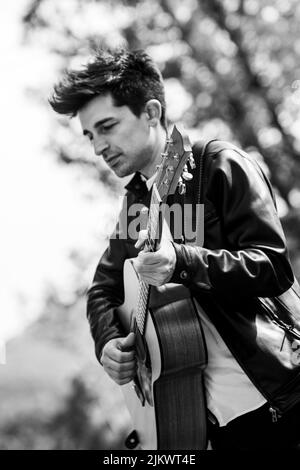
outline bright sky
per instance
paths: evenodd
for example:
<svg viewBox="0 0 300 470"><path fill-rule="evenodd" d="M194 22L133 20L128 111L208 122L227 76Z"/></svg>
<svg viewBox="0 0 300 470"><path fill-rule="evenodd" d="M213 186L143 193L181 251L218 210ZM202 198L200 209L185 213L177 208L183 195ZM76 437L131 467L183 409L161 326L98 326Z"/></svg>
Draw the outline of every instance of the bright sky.
<svg viewBox="0 0 300 470"><path fill-rule="evenodd" d="M41 312L43 297L48 288L49 284L59 289L61 297L68 298L74 285L74 269L67 256L71 248L88 250L94 240L94 234L101 231L100 223L109 208L107 204L108 197L100 193L98 202L84 201L81 194L85 184L78 171L72 172L68 169L57 165L45 148L54 117L49 107L42 107L23 92L26 87L50 87L57 78L55 62L38 46L28 48L21 45L21 30L19 18L28 0L1 2L1 20L0 39L1 61L1 107L0 122L2 139L1 144L2 150L0 179L1 213L0 251L1 255L0 272L1 291L0 300L0 338L6 340L18 333ZM90 281L95 265L95 259L90 272L86 274ZM101 219L96 217L101 199ZM102 249L103 241L99 239L99 253Z"/></svg>

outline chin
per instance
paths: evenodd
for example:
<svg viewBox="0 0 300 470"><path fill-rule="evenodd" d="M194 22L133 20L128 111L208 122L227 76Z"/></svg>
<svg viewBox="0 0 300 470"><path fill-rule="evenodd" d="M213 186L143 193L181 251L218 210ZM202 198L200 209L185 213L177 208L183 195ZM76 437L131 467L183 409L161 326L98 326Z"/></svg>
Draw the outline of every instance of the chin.
<svg viewBox="0 0 300 470"><path fill-rule="evenodd" d="M131 173L132 175L132 171L128 170L130 169L122 168L117 168L113 169L114 173L120 178L122 178L130 175Z"/></svg>

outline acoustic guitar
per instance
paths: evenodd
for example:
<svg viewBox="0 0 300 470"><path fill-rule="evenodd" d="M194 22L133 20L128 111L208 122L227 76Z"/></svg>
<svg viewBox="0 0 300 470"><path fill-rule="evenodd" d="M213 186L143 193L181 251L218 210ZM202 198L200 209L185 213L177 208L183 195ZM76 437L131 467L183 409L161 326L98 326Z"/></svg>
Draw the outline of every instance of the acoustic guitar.
<svg viewBox="0 0 300 470"><path fill-rule="evenodd" d="M125 301L118 311L121 320L127 332L133 331L136 336L135 348L137 360L137 372L134 380L122 387L126 403L132 418L139 442L139 448L147 450L198 450L205 449L207 445L206 426L206 407L203 380L203 371L207 361L205 344L200 320L195 303L188 288L178 284L166 284L160 287L150 286L139 279L130 260L126 260L124 267L124 279ZM147 239L144 250L157 251L161 239L164 203L169 195L174 193L179 183L182 191L182 176L186 170L187 161L193 164L191 146L189 140L182 130L174 126L154 182L147 225Z"/></svg>

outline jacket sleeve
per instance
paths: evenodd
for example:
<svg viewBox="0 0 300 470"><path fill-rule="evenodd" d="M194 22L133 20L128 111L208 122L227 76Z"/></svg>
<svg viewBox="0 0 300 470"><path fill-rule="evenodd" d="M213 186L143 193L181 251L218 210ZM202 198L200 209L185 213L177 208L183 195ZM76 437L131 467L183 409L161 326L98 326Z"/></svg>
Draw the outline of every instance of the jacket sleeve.
<svg viewBox="0 0 300 470"><path fill-rule="evenodd" d="M90 326L91 333L95 343L95 352L99 363L104 345L110 340L117 337L122 337L126 335L117 314L116 307L120 306L124 301L123 267L125 260L129 257L125 241L127 231L126 222L127 218L126 215L127 207L125 203L126 198L125 196L123 206L119 215L119 219L114 232L110 237L108 246L98 263L92 284L87 293L87 316Z"/></svg>
<svg viewBox="0 0 300 470"><path fill-rule="evenodd" d="M224 245L215 249L184 245L174 243L177 259L175 270L171 282L181 283L201 289L216 291L227 296L236 295L269 297L279 295L288 289L293 283L293 274L288 258L284 234L277 214L275 202L269 182L256 162L251 159L249 155L230 149L225 149L213 156L208 172L207 198L213 202L219 217L224 241Z"/></svg>
<svg viewBox="0 0 300 470"><path fill-rule="evenodd" d="M125 243L121 240L115 239L111 239L108 247L102 256L98 264L94 277L93 282L87 293L87 316L90 326L91 333L95 343L95 352L99 363L104 345L113 338L125 336L125 333L117 316L116 307L122 304L124 300L123 269L123 265L126 257Z"/></svg>

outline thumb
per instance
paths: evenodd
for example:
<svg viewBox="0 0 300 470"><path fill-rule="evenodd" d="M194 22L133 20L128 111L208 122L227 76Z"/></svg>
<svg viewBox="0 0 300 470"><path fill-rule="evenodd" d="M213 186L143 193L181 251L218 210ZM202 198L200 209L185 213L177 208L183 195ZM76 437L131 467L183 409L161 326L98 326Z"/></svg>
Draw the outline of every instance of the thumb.
<svg viewBox="0 0 300 470"><path fill-rule="evenodd" d="M137 242L136 241L135 246L138 250L139 249L143 247L147 238L148 233L146 229L145 230L141 230L139 233L139 236Z"/></svg>
<svg viewBox="0 0 300 470"><path fill-rule="evenodd" d="M124 338L123 338L119 341L119 345L120 349L124 351L130 349L134 346L135 342L135 334L132 332L131 332Z"/></svg>

